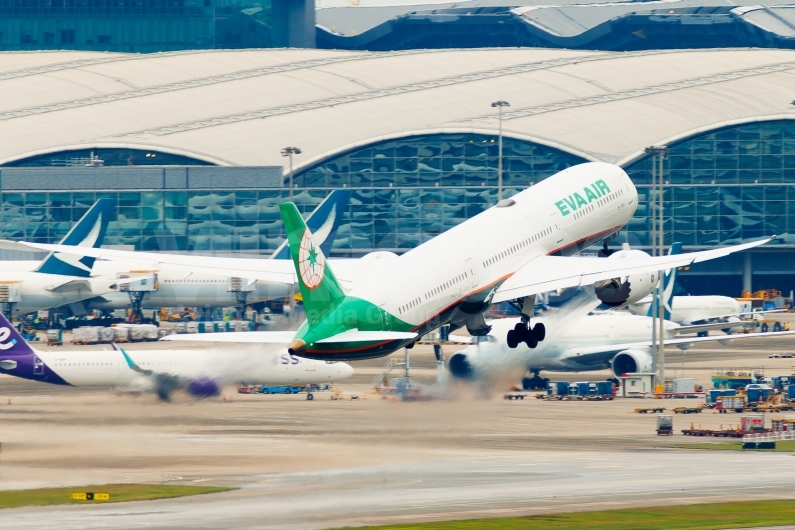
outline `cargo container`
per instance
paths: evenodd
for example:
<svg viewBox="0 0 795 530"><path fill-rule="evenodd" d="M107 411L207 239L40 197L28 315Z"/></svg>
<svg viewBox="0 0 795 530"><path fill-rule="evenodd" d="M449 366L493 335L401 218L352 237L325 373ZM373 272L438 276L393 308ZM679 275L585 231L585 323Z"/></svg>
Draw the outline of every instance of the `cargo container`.
<svg viewBox="0 0 795 530"><path fill-rule="evenodd" d="M785 391L786 391L787 398L790 400L795 400L795 384L790 384L790 385L786 387Z"/></svg>
<svg viewBox="0 0 795 530"><path fill-rule="evenodd" d="M749 389L746 391L746 395L748 403L758 403L762 398L762 393L760 389Z"/></svg>
<svg viewBox="0 0 795 530"><path fill-rule="evenodd" d="M669 415L657 415L657 431L658 435L673 435L673 416Z"/></svg>
<svg viewBox="0 0 795 530"><path fill-rule="evenodd" d="M743 397L729 396L723 396L721 399L721 410L726 411L742 412L744 410L745 404Z"/></svg>
<svg viewBox="0 0 795 530"><path fill-rule="evenodd" d="M597 383L597 393L600 395L613 395L613 383L610 381L601 381Z"/></svg>
<svg viewBox="0 0 795 530"><path fill-rule="evenodd" d="M743 416L741 419L741 428L742 432L747 433L751 433L760 432L764 430L764 414L753 414L751 415Z"/></svg>
<svg viewBox="0 0 795 530"><path fill-rule="evenodd" d="M569 386L569 382L559 382L555 383L548 383L551 385L556 385L557 390L556 391L557 395L559 395L563 396L568 395Z"/></svg>
<svg viewBox="0 0 795 530"><path fill-rule="evenodd" d="M589 394L590 387L590 383L588 382L578 382L577 385L578 390L577 393L578 396L585 396Z"/></svg>
<svg viewBox="0 0 795 530"><path fill-rule="evenodd" d="M692 378L678 378L673 380L673 392L682 394L687 393L695 393L695 380Z"/></svg>

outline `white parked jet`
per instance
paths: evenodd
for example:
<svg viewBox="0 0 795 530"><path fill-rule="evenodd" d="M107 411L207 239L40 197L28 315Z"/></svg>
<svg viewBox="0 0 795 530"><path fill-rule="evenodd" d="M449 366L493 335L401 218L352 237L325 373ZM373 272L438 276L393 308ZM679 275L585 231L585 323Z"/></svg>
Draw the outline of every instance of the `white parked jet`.
<svg viewBox="0 0 795 530"><path fill-rule="evenodd" d="M140 307L152 309L164 307L229 307L239 304L238 293L231 289L232 278L220 276L216 272L206 273L191 267L199 261L193 255L172 255L180 261L185 260L192 266L158 262L160 254L142 253L97 248L92 254L91 262L96 258L93 269L94 276L109 280L128 274L138 275L142 270L157 274L157 289L144 293ZM339 225L347 208L351 194L351 190L335 190L314 210L307 220L307 224L316 232L319 243L326 253L330 251ZM125 292L111 292L98 297L88 298L80 304L74 304L71 308L74 314L85 314L94 310L106 310L127 309L132 307L131 297ZM240 281L246 293L246 302L250 303L283 297L290 294L291 287L286 283L259 282L244 276ZM289 249L285 240L267 260L284 260L284 268L291 269ZM31 271L38 267L38 262L6 262L7 270L21 271ZM118 256L118 251L125 257L109 261L103 258ZM201 263L209 258L201 257ZM76 244L70 242L60 244Z"/></svg>
<svg viewBox="0 0 795 530"><path fill-rule="evenodd" d="M126 351L116 348L112 350L40 351L33 349L17 332L4 316L0 313L0 373L46 383L79 387L126 388L150 390L157 393L161 399L167 399L174 390L183 390L194 396L203 397L217 395L225 384L299 385L342 381L353 375L353 368L346 363L317 361L290 356L284 348L273 347L271 351L254 350L238 347L219 350L181 351L168 350L154 351Z"/></svg>
<svg viewBox="0 0 795 530"><path fill-rule="evenodd" d="M94 257L69 254L53 251L42 262L32 262L36 265L28 270L18 270L15 266L19 262L4 262L0 274L0 287L8 292L13 314L23 314L55 307L79 305L82 300L115 291L120 284L128 283L124 280L97 278L92 276L92 268L96 262ZM116 203L114 199L99 199L61 241L63 245L74 245L81 249L95 249L101 244Z"/></svg>
<svg viewBox="0 0 795 530"><path fill-rule="evenodd" d="M449 371L454 378L468 380L511 376L520 377L528 371L534 374L525 384L529 389L543 387L544 380L538 376L540 371L567 372L583 372L610 369L616 377L626 373L654 371L650 339L655 320L649 317L618 313L606 313L587 315L577 312L565 316L552 310L549 315L539 319L547 324L547 328L557 331L548 335L546 341L533 350L522 344L516 349L510 349L504 337L506 332L521 322L517 318L503 319L488 322L494 327L488 336L475 338L476 342L450 356ZM685 337L680 335L714 329L721 324L685 326L665 321L663 343L684 350L699 342L717 341L725 345L735 340L754 340L791 335L795 332L741 334L729 336ZM565 325L560 325L565 318Z"/></svg>
<svg viewBox="0 0 795 530"><path fill-rule="evenodd" d="M359 259L355 277L340 275L340 282L332 270L338 263L328 261L293 203L284 203L280 206L307 318L297 332L263 332L183 337L173 336L166 339L275 343L289 343L290 354L321 359L352 359L384 356L400 348L413 345L417 337L448 323L455 328L465 325L472 335L484 335L490 331L481 314L493 303L512 300L522 312L522 325L513 330L512 339L534 348L546 335L544 323L530 324L536 295L552 290L594 284L600 301L614 307L635 302L650 293L657 271L719 257L766 243L769 239L741 245L676 256L636 257L628 253L606 258L576 258L568 257L617 232L633 215L637 205L637 190L622 168L607 163L588 163L568 168L468 220L404 254L381 260ZM271 266L277 260L261 260L259 264L203 261L195 269L220 270L222 265L242 277L262 279L284 278L286 272ZM65 247L26 244L34 247L61 250Z"/></svg>

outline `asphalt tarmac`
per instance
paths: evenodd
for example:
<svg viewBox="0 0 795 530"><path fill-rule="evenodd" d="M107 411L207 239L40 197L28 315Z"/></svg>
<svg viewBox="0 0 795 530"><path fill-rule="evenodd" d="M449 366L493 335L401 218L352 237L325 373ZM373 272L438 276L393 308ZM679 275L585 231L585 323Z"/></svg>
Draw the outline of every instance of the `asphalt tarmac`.
<svg viewBox="0 0 795 530"><path fill-rule="evenodd" d="M22 508L1 511L0 528L237 528L326 528L336 526L527 514L665 504L795 497L795 459L792 454L723 452L685 449L688 444L709 441L682 436L658 437L654 431L655 416L632 414L634 407L650 404L648 400L618 400L606 402L546 402L529 397L522 401L503 401L504 387L452 384L435 401L407 403L381 398L368 392L385 359L356 363L357 376L339 386L345 399L331 402L329 393L319 393L313 402L301 396L239 395L230 387L223 398L200 400L177 394L171 403L159 403L153 395L131 396L107 389L91 390L45 386L0 375L0 489L134 482L225 485L241 488L232 492L188 498L106 505ZM795 351L795 340L782 338L766 342L764 347L737 342L727 347L694 347L684 355L684 373L706 384L713 368L764 366L769 375L790 374L795 359L767 359L769 353ZM413 377L429 386L436 382L436 362L429 347L419 346L412 351ZM676 431L694 424L713 428L738 424L739 416L704 414L674 417ZM553 375L558 380L601 380L608 373ZM681 369L679 350L669 349L668 370ZM130 349L155 347L131 344Z"/></svg>

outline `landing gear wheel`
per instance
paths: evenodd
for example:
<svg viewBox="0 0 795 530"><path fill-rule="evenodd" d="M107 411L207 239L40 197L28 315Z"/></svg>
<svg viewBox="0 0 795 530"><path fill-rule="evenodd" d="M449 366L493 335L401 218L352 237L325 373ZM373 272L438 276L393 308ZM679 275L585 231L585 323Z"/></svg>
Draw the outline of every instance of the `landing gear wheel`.
<svg viewBox="0 0 795 530"><path fill-rule="evenodd" d="M545 327L543 323L537 323L533 328L533 332L535 335L539 343L545 339L546 332Z"/></svg>
<svg viewBox="0 0 795 530"><path fill-rule="evenodd" d="M514 336L517 342L521 342L524 341L527 331L526 323L520 322L515 324L514 330Z"/></svg>
<svg viewBox="0 0 795 530"><path fill-rule="evenodd" d="M514 330L509 330L507 334L507 344L509 348L514 349L518 346L518 340L516 339L515 332Z"/></svg>
<svg viewBox="0 0 795 530"><path fill-rule="evenodd" d="M761 331L762 333L766 333L769 331L769 327L767 323L763 323L761 327Z"/></svg>
<svg viewBox="0 0 795 530"><path fill-rule="evenodd" d="M775 322L773 327L773 331L775 332L779 332L782 331L781 326L782 325L778 322Z"/></svg>
<svg viewBox="0 0 795 530"><path fill-rule="evenodd" d="M533 330L531 330L526 334L525 341L525 342L530 349L532 349L536 348L538 344L538 340Z"/></svg>
<svg viewBox="0 0 795 530"><path fill-rule="evenodd" d="M531 390L535 389L535 385L534 378L523 377L522 382L522 386L523 390Z"/></svg>
<svg viewBox="0 0 795 530"><path fill-rule="evenodd" d="M308 393L306 399L309 400L313 400L314 398L314 397L312 393Z"/></svg>

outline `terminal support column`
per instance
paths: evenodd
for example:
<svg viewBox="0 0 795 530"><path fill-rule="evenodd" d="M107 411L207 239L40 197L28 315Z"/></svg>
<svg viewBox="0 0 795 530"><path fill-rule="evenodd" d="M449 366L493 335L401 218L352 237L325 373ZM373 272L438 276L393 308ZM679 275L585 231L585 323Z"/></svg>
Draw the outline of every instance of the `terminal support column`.
<svg viewBox="0 0 795 530"><path fill-rule="evenodd" d="M743 281L743 291L747 291L752 293L752 254L747 250L744 254Z"/></svg>

